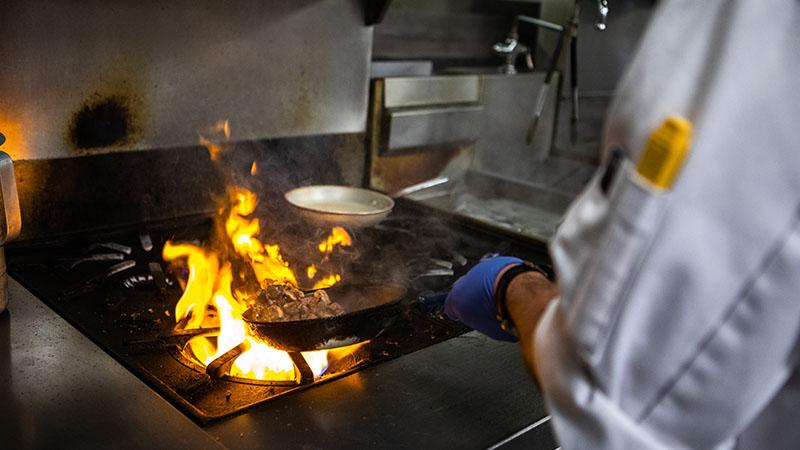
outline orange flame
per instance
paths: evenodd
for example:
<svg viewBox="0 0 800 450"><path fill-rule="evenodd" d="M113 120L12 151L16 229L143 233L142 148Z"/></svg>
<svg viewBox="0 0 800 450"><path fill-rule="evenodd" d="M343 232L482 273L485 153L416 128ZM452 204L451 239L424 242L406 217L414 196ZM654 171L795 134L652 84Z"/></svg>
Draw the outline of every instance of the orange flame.
<svg viewBox="0 0 800 450"><path fill-rule="evenodd" d="M215 160L224 148L219 142L226 140L230 137L230 125L228 120L220 120L207 129L200 133L200 143L208 149L211 159Z"/></svg>
<svg viewBox="0 0 800 450"><path fill-rule="evenodd" d="M260 233L261 229L258 219L247 219L246 217L254 212L257 204L257 198L255 194L242 188L235 188L232 193L234 203L230 214L226 222L226 231L236 251L242 256L249 261L257 279L262 286L278 283L298 286L295 275L283 258L277 245L265 245L254 236Z"/></svg>
<svg viewBox="0 0 800 450"><path fill-rule="evenodd" d="M348 233L341 227L336 226L332 230L329 236L322 242L318 246L319 251L326 255L331 254L337 245L344 246L352 246L352 239Z"/></svg>
<svg viewBox="0 0 800 450"><path fill-rule="evenodd" d="M164 245L163 256L166 261L173 261L177 259L186 259L189 270L189 275L184 292L176 306L175 315L177 321L187 320L184 329L211 328L218 326L220 330L215 342L208 337L200 336L191 339L188 344L195 358L203 365L207 365L246 340L248 349L236 358L231 366L230 375L249 378L276 380L294 380L294 365L287 353L273 348L249 335L242 316L247 307L246 302L236 299L231 292L232 274L230 264L226 263L219 267L219 259L213 254L200 247L188 244L175 244L168 242ZM302 352L316 378L327 369L327 351Z"/></svg>
<svg viewBox="0 0 800 450"><path fill-rule="evenodd" d="M341 227L336 226L331 231L328 237L317 246L318 250L323 254L326 259L331 254L337 246L352 246L352 237ZM341 281L341 276L335 273L326 276L319 280L313 285L312 290L324 289L332 286ZM308 279L314 279L318 273L317 267L311 264L306 271Z"/></svg>
<svg viewBox="0 0 800 450"><path fill-rule="evenodd" d="M341 281L341 276L337 274L332 274L315 283L313 286L313 290L324 289L330 287Z"/></svg>
<svg viewBox="0 0 800 450"><path fill-rule="evenodd" d="M231 286L233 276L230 262L221 261L216 253L195 245L166 242L163 251L164 261L185 260L189 273L183 293L175 308L175 320L186 329L210 328L219 327L220 331L216 339L200 336L190 339L188 345L197 360L202 364L207 365L241 343L246 342L247 349L233 361L229 374L233 376L274 380L294 380L294 366L288 354L273 348L250 335L242 315L249 305L232 294ZM258 218L248 218L256 209L258 201L256 194L241 188L234 188L230 193L232 204L225 222L225 230L235 251L248 262L262 288L275 283L297 286L296 276L282 256L278 245L264 245L256 236L261 230ZM317 378L327 369L327 351L301 352ZM332 274L317 282L314 289L330 286L341 280L340 274ZM351 238L345 232L346 240L334 229L331 235L337 244L351 245ZM316 267L312 265L307 270L310 279L317 274Z"/></svg>
<svg viewBox="0 0 800 450"><path fill-rule="evenodd" d="M248 306L246 297L232 294L233 273L231 263L221 258L219 253L195 245L167 242L163 249L164 261L184 261L189 272L182 295L175 307L175 321L184 329L219 328L219 335L199 335L188 340L188 346L198 362L206 366L238 345L245 349L232 363L229 376L274 380L291 380L295 377L293 361L287 353L276 349L252 336L242 317ZM238 186L229 190L230 207L224 223L224 230L232 245L234 251L248 263L261 288L274 284L298 286L295 274L283 257L278 245L265 244L257 237L261 232L261 225L258 219L249 217L257 210L258 198L254 193ZM230 125L226 119L201 132L200 142L207 147L213 160L225 149L222 144L230 135ZM320 251L327 257L337 245L346 246L352 245L352 240L343 228L335 227L325 241L319 245ZM327 368L329 351L322 350L301 353L316 377L320 377ZM333 285L341 280L340 274L331 274L316 282L314 289L319 289ZM305 272L310 280L318 274L316 266L312 265ZM250 170L251 175L256 175L258 168L254 160ZM351 351L343 349L330 354L341 355Z"/></svg>

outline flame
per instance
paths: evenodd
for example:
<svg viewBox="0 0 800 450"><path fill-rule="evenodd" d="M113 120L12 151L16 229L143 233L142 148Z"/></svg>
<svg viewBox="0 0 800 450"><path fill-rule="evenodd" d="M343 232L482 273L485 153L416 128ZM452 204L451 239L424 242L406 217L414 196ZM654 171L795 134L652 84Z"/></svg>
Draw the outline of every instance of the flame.
<svg viewBox="0 0 800 450"><path fill-rule="evenodd" d="M228 120L220 120L207 129L200 133L200 143L208 149L211 159L215 160L224 148L219 142L226 140L230 137L230 125Z"/></svg>
<svg viewBox="0 0 800 450"><path fill-rule="evenodd" d="M326 259L331 255L337 246L352 246L352 237L341 227L336 226L331 231L328 237L317 246L318 249ZM324 289L332 286L341 281L341 276L335 273L325 276L314 283L312 290ZM314 264L306 268L306 274L309 280L314 279L318 273L318 269Z"/></svg>
<svg viewBox="0 0 800 450"><path fill-rule="evenodd" d="M248 378L278 380L294 380L294 366L288 353L273 348L249 335L242 316L248 305L236 299L231 292L232 273L230 263L225 263L220 267L219 260L215 254L195 245L166 242L162 255L167 262L186 258L189 274L184 291L174 310L177 322L187 320L184 329L211 328L218 326L220 330L215 342L211 337L199 336L191 339L188 344L195 358L203 365L207 365L243 342L247 343L247 350L237 357L232 364L229 375ZM327 368L327 351L302 352L316 378L321 376Z"/></svg>
<svg viewBox="0 0 800 450"><path fill-rule="evenodd" d="M168 262L182 261L188 269L188 277L183 285L184 291L175 308L176 328L190 329L219 328L218 334L195 336L188 341L188 346L197 361L206 366L236 346L245 350L233 360L229 373L232 376L268 380L294 380L295 368L290 356L251 335L242 317L248 307L246 289L238 290L235 296L232 291L233 273L231 261L224 258L230 252L218 252L195 245L166 242L162 256ZM278 245L263 243L258 237L262 230L259 219L251 217L258 207L258 196L254 193L238 186L228 190L229 206L224 221L224 231L236 255L248 263L261 289L276 283L298 287L296 275L282 255ZM224 119L200 133L200 142L208 148L212 161L224 150L223 144L230 136L230 123ZM352 245L352 239L342 227L335 227L319 248L326 259L336 247ZM327 370L329 362L329 351L300 352L317 378ZM333 273L315 282L314 289L321 289L341 281L341 275ZM344 349L330 353L339 359L357 349L360 345L350 350ZM311 265L305 271L310 280L318 275L318 267ZM259 169L255 161L251 165L250 172L254 177Z"/></svg>
<svg viewBox="0 0 800 450"><path fill-rule="evenodd" d="M324 254L327 255L331 254L337 245L346 246L352 246L352 239L348 233L342 227L336 226L331 231L330 235L322 242L318 246L319 251Z"/></svg>
<svg viewBox="0 0 800 450"><path fill-rule="evenodd" d="M286 381L294 379L294 367L291 359L287 353L273 348L262 342L256 342L252 338L248 338L250 345L250 350L244 353L238 357L231 369L230 375L243 378L266 379L281 381Z"/></svg>
<svg viewBox="0 0 800 450"><path fill-rule="evenodd" d="M315 283L312 289L316 290L320 289L324 289L332 286L341 281L341 276L337 274L332 274Z"/></svg>
<svg viewBox="0 0 800 450"><path fill-rule="evenodd" d="M229 375L239 377L274 380L294 380L294 364L287 353L276 349L250 335L242 316L248 306L245 300L241 300L232 294L233 273L230 262L221 260L218 253L196 245L167 242L162 250L164 261L184 261L189 272L182 295L175 307L175 321L185 329L220 328L218 336L198 336L189 340L188 345L196 360L205 366L244 342L246 350L233 361ZM296 276L282 256L278 245L263 244L256 236L261 232L259 219L248 217L256 211L258 199L254 193L242 188L232 188L229 193L231 204L224 228L235 252L248 262L261 287L279 283L297 286ZM317 378L328 368L328 350L301 353ZM320 246L320 251L328 255L336 245L352 245L352 238L342 229L337 226ZM342 280L340 274L331 274L316 282L313 289L328 287ZM316 266L312 265L305 271L310 280L318 274Z"/></svg>
<svg viewBox="0 0 800 450"><path fill-rule="evenodd" d="M257 279L262 286L277 283L298 286L294 272L289 268L288 264L283 258L277 245L265 245L254 236L260 233L261 229L258 219L250 219L246 217L254 212L257 204L257 198L255 194L242 188L236 188L232 191L233 205L230 214L226 221L226 231L236 251L242 256L249 261Z"/></svg>

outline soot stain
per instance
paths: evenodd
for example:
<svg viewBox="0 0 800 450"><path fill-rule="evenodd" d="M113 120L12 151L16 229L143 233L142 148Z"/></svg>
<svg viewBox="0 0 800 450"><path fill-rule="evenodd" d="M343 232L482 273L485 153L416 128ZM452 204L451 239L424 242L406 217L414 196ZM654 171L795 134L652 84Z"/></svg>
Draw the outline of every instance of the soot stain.
<svg viewBox="0 0 800 450"><path fill-rule="evenodd" d="M90 99L73 115L69 131L70 140L76 149L93 149L123 144L128 142L135 129L133 112L129 102L124 96L109 96Z"/></svg>

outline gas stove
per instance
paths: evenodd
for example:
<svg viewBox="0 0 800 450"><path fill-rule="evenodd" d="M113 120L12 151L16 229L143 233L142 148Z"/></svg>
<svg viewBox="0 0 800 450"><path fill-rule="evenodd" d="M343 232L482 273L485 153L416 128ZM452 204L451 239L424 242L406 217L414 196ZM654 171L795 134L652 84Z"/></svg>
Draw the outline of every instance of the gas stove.
<svg viewBox="0 0 800 450"><path fill-rule="evenodd" d="M480 259L495 254L509 254L540 263L547 263L543 247L535 242L481 228L408 201L400 201L390 217L376 226L353 231L354 245L350 252L353 262L348 273L360 281L401 283L407 288L403 303L408 306L383 333L366 343L335 351L322 375L312 376L301 358L293 354L294 377L278 380L256 380L237 377L198 363L187 349L187 343L199 331L176 329L173 310L181 294L180 275L162 261L162 249L166 241L203 242L210 238L214 222L208 217L189 217L155 223L149 223L44 241L21 243L8 249L9 272L17 280L84 334L198 423L205 424L242 411L277 397L294 394L374 365L403 356L468 332L465 327L444 317L440 309L421 307L417 300L430 293L443 291Z"/></svg>

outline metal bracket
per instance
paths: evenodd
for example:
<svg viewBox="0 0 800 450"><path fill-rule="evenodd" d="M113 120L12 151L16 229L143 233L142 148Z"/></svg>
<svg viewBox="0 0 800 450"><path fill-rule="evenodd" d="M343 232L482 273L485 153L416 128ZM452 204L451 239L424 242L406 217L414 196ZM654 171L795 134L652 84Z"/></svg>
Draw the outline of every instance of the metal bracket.
<svg viewBox="0 0 800 450"><path fill-rule="evenodd" d="M300 352L288 352L289 355L295 367L295 380L298 385L308 384L314 382L314 374L305 359Z"/></svg>
<svg viewBox="0 0 800 450"><path fill-rule="evenodd" d="M236 358L250 348L246 341L243 342L212 361L206 368L206 374L214 378L219 379L229 374L232 364Z"/></svg>

